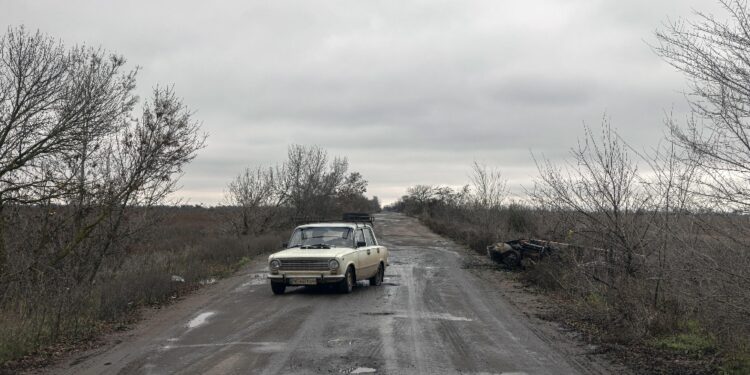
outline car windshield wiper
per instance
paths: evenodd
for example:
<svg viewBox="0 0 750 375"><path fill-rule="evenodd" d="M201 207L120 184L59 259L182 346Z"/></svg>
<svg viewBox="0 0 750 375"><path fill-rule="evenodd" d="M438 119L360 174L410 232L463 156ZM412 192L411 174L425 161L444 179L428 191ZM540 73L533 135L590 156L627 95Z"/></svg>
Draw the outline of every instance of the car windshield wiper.
<svg viewBox="0 0 750 375"><path fill-rule="evenodd" d="M320 249L330 249L331 247L330 245L324 244L316 244L312 245L308 245L302 246L299 248L304 249L311 249L315 248Z"/></svg>

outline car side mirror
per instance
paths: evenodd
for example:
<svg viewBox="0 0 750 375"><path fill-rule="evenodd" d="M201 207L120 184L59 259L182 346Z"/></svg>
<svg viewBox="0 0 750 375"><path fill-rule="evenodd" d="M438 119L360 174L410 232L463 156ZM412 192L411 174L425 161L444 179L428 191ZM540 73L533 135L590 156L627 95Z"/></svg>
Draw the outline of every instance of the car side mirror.
<svg viewBox="0 0 750 375"><path fill-rule="evenodd" d="M356 245L358 247L363 247L367 246L366 243L367 242L362 241L358 241Z"/></svg>
<svg viewBox="0 0 750 375"><path fill-rule="evenodd" d="M284 242L281 244L282 248L286 248L288 247L288 243L286 242Z"/></svg>

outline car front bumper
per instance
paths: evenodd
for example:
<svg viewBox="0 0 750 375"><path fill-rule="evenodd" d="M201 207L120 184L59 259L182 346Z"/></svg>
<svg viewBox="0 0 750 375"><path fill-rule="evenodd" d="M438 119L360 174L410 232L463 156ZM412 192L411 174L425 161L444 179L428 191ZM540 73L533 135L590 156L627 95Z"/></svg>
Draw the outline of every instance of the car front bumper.
<svg viewBox="0 0 750 375"><path fill-rule="evenodd" d="M267 277L271 282L278 283L283 283L286 285L315 285L335 283L339 282L344 279L344 275L306 274L268 274ZM315 279L315 284L308 284L301 282L303 281L308 282Z"/></svg>

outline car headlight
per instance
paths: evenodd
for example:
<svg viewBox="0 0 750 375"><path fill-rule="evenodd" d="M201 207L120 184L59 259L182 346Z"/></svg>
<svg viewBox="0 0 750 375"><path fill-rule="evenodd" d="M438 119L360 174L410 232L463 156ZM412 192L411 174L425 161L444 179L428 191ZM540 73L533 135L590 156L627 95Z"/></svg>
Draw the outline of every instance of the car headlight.
<svg viewBox="0 0 750 375"><path fill-rule="evenodd" d="M270 268L273 270L278 270L281 266L281 262L278 260L275 259L270 262Z"/></svg>
<svg viewBox="0 0 750 375"><path fill-rule="evenodd" d="M330 270L334 271L338 269L340 265L338 261L334 259L333 259L329 261L329 266Z"/></svg>

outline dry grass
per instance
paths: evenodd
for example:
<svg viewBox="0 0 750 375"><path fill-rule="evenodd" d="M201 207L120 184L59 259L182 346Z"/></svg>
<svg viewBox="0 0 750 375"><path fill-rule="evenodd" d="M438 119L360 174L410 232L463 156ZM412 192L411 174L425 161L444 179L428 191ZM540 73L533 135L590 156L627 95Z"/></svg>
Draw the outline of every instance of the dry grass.
<svg viewBox="0 0 750 375"><path fill-rule="evenodd" d="M480 252L491 242L533 237L576 243L583 247L568 249L536 263L529 263L519 276L527 283L555 296L562 301L560 316L604 345L618 350L624 357L623 362L634 361L639 372L749 374L750 321L744 313L750 303L747 297L747 256L741 252L736 237L731 241L715 227L732 228L742 227L747 220L744 216L702 214L682 217L674 224L684 228L679 239L672 238L671 245L660 249L661 253L654 248L643 250L648 256L638 263L637 272L629 276L623 269L610 269L600 252L587 250L586 237L572 235L565 221L566 215L516 206L500 208L493 212L491 232L485 222L477 219L488 217L471 207L441 206L434 203L428 208L401 206L402 210L419 218L435 232L459 241ZM650 362L655 356L664 359ZM664 244L655 242L654 247ZM624 355L629 352L640 354Z"/></svg>
<svg viewBox="0 0 750 375"><path fill-rule="evenodd" d="M156 213L161 217L140 239L125 249L126 253L106 263L93 283L74 286L62 275L47 275L47 279L26 279L24 288L4 297L0 316L0 370L11 371L31 355L50 356L61 348L74 346L91 339L102 332L131 322L140 306L163 304L199 287L202 280L229 275L251 259L278 247L286 235L286 231L269 233L253 237L239 237L224 231L222 217L213 209L190 207L160 207ZM173 280L173 275L182 278L185 282ZM36 287L30 288L30 281L36 283Z"/></svg>

